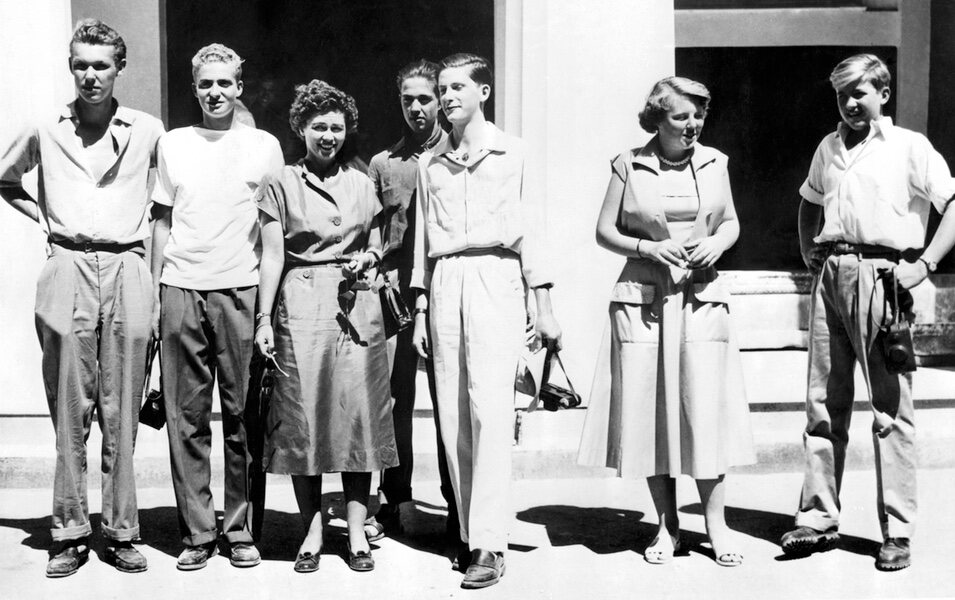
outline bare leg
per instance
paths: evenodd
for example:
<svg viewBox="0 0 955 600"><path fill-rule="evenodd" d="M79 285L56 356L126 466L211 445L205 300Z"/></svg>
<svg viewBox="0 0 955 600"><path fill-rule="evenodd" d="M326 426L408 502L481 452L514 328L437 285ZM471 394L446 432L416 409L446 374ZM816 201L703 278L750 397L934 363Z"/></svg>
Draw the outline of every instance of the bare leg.
<svg viewBox="0 0 955 600"><path fill-rule="evenodd" d="M734 566L742 563L742 556L736 548L732 539L731 532L725 521L725 493L724 474L715 479L700 479L696 481L703 509L707 533L711 543L717 562L725 566Z"/></svg>
<svg viewBox="0 0 955 600"><path fill-rule="evenodd" d="M317 556L320 552L323 544L323 521L321 507L322 483L322 476L302 476L292 475L293 488L306 531L306 535L299 549L299 554L310 553Z"/></svg>
<svg viewBox="0 0 955 600"><path fill-rule="evenodd" d="M364 531L364 526L367 515L367 507L371 484L371 473L365 472L342 472L342 478L343 490L346 503L346 518L350 550L354 553L371 550Z"/></svg>
<svg viewBox="0 0 955 600"><path fill-rule="evenodd" d="M679 549L679 519L676 502L676 488L675 479L667 475L658 475L647 478L648 485L659 520L659 529L657 535L645 552L645 558L648 562L657 563L665 563L672 559L673 553Z"/></svg>

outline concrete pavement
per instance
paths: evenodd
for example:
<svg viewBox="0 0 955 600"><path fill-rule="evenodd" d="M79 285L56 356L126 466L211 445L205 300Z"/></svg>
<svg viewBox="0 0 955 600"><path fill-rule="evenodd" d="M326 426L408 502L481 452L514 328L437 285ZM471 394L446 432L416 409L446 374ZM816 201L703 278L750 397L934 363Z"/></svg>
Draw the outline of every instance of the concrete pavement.
<svg viewBox="0 0 955 600"><path fill-rule="evenodd" d="M692 598L779 599L955 597L954 551L948 542L955 538L955 514L950 505L955 492L955 469L925 469L920 471L920 530L913 544L914 565L898 573L876 572L873 558L880 540L875 514L874 476L870 469L847 472L843 488L842 544L834 551L798 560L782 560L777 540L790 527L801 481L799 473L732 473L728 480L728 517L746 561L740 568L717 567L706 545L700 506L692 480L681 478L678 490L684 539L690 542L690 552L661 567L643 562L642 551L654 533L652 504L644 482L605 478L525 479L513 482L512 502L515 512L506 575L500 584L483 591L459 590L461 574L451 571L439 540L445 511L435 482L415 481L415 503L402 508L407 534L375 543L376 571L365 574L350 572L344 560L343 510L339 476L326 477L326 511L329 517L320 571L312 574L294 574L291 564L303 531L288 478L270 477L261 566L249 569L233 569L225 556L217 556L201 572L177 572L174 559L180 550L172 491L168 488L140 489L143 551L151 563L147 573L123 575L101 561L103 543L97 535L90 561L74 576L54 581L44 578L51 493L49 489L0 489L0 546L4 560L0 568L0 599L204 598L261 599L279 598L394 599L468 598L539 599ZM91 509L99 511L99 494L92 493ZM221 489L216 489L216 502L221 502Z"/></svg>

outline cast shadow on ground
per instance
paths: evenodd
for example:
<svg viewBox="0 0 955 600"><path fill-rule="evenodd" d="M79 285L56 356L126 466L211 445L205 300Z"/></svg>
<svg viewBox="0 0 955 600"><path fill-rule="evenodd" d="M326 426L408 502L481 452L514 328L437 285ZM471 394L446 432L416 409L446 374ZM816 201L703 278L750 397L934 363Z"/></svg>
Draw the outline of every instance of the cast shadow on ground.
<svg viewBox="0 0 955 600"><path fill-rule="evenodd" d="M625 551L635 551L642 554L657 532L657 524L643 522L644 512L607 507L590 508L566 505L548 505L529 508L517 514L517 518L522 521L545 526L552 546L582 545L598 555ZM740 533L776 544L784 533L793 527L793 515L730 506L726 508L726 517L730 528ZM837 550L867 556L876 556L880 546L880 542L842 534ZM698 552L713 559L713 553L704 534L683 530L681 536L685 552ZM701 515L701 504L695 503L680 508L681 513ZM791 560L780 552L776 560Z"/></svg>

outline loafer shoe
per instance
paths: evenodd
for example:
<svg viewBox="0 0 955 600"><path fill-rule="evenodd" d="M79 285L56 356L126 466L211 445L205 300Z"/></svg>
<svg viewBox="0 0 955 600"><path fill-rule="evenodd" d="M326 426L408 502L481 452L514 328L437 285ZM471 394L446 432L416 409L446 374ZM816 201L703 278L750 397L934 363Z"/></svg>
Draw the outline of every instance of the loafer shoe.
<svg viewBox="0 0 955 600"><path fill-rule="evenodd" d="M130 541L115 541L109 543L105 549L105 560L119 571L127 573L135 573L147 571L147 559L134 547Z"/></svg>
<svg viewBox="0 0 955 600"><path fill-rule="evenodd" d="M894 571L903 569L909 567L911 564L910 540L906 538L887 538L883 543L880 549L876 563L876 567L880 570L887 571Z"/></svg>
<svg viewBox="0 0 955 600"><path fill-rule="evenodd" d="M231 543L230 551L230 565L237 567L244 568L256 566L261 563L261 557L259 552L253 544L244 542Z"/></svg>
<svg viewBox="0 0 955 600"><path fill-rule="evenodd" d="M503 553L478 549L471 551L470 562L461 585L465 589L477 589L486 587L496 584L504 574L505 568Z"/></svg>
<svg viewBox="0 0 955 600"><path fill-rule="evenodd" d="M190 571L204 568L207 564L208 559L215 555L218 549L216 542L211 542L207 544L187 547L182 551L177 559L177 569L184 571Z"/></svg>
<svg viewBox="0 0 955 600"><path fill-rule="evenodd" d="M68 576L74 573L88 560L89 552L89 547L86 539L69 540L59 545L51 554L49 561L46 568L46 576L50 578L59 578Z"/></svg>
<svg viewBox="0 0 955 600"><path fill-rule="evenodd" d="M815 552L823 552L834 548L839 539L839 533L834 529L821 531L805 526L800 526L782 536L780 544L785 554L793 556L807 556Z"/></svg>

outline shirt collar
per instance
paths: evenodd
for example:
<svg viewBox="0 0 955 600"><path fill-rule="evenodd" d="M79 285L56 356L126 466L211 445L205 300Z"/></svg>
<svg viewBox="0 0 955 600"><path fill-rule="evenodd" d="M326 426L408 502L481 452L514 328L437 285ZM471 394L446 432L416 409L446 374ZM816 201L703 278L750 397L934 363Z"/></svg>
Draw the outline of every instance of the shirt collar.
<svg viewBox="0 0 955 600"><path fill-rule="evenodd" d="M491 122L487 122L485 126L489 129L490 133L486 147L480 150L488 152L507 152L507 145L505 137L502 131ZM443 138L434 145L431 151L434 155L439 156L448 154L455 151L452 145L452 134L445 134Z"/></svg>
<svg viewBox="0 0 955 600"><path fill-rule="evenodd" d="M891 117L884 116L870 122L870 130L866 139L870 139L878 135L887 140L892 138L896 133L894 124ZM849 130L848 126L844 122L840 121L837 127L837 131L839 136L844 142Z"/></svg>
<svg viewBox="0 0 955 600"><path fill-rule="evenodd" d="M409 151L413 153L418 153L431 150L447 137L447 133L438 124L432 134L424 144L418 144L411 135L410 132L406 132L404 136L389 149L390 156L395 156Z"/></svg>
<svg viewBox="0 0 955 600"><path fill-rule="evenodd" d="M654 134L654 137L644 146L631 152L633 163L642 165L656 173L659 171L660 158L659 160L660 149L658 136ZM694 170L698 170L717 159L717 152L715 149L696 143L693 148L693 153L690 160L692 166Z"/></svg>
<svg viewBox="0 0 955 600"><path fill-rule="evenodd" d="M136 117L134 111L124 106L120 105L115 98L111 100L113 108L113 114L110 121L110 125L119 124L130 126L134 123ZM75 123L78 122L78 115L76 111L76 99L63 106L60 112L60 121L69 120Z"/></svg>

